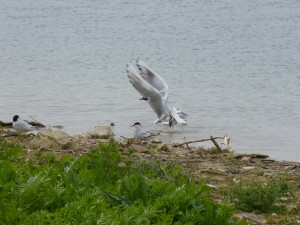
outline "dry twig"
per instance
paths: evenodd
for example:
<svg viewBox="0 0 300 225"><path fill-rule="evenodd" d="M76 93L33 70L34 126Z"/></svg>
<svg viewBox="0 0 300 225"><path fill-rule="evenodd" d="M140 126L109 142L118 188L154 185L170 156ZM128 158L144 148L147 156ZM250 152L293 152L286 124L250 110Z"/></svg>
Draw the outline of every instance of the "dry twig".
<svg viewBox="0 0 300 225"><path fill-rule="evenodd" d="M222 136L212 137L211 135L212 138L198 139L200 140L189 141L178 144L175 144L172 146L177 147L178 147L189 144L194 143L207 141L211 141L213 137L214 140L215 139L221 139L225 138Z"/></svg>

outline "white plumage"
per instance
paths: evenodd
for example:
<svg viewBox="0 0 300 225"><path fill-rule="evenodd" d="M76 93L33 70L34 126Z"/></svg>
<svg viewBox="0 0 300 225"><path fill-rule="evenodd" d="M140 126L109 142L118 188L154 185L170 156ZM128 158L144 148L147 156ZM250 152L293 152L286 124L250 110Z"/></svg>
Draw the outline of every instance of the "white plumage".
<svg viewBox="0 0 300 225"><path fill-rule="evenodd" d="M158 133L154 133L146 130L142 128L141 124L138 122L134 123L131 127L135 127L134 138L138 140L143 140L149 137L156 136L160 134Z"/></svg>
<svg viewBox="0 0 300 225"><path fill-rule="evenodd" d="M141 60L137 60L137 66L140 73L136 71L132 64L127 65L127 72L130 83L134 86L133 87L144 97L140 100L146 100L150 106L156 114L158 118L154 123L169 123L170 126L177 124L179 125L186 124L187 120L187 115L179 110L174 106L168 103L168 86L161 76L156 73L148 66Z"/></svg>
<svg viewBox="0 0 300 225"><path fill-rule="evenodd" d="M29 131L36 130L37 128L29 124L25 121L20 119L21 118L17 115L16 114L13 118L13 129L17 131Z"/></svg>

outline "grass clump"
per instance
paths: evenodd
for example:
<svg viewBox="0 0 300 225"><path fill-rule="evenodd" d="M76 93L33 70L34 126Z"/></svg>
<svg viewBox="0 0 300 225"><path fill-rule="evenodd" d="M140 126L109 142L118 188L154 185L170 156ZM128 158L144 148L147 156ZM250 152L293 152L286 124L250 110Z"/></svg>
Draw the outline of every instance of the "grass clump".
<svg viewBox="0 0 300 225"><path fill-rule="evenodd" d="M5 160L9 162L14 162L18 161L23 157L25 152L22 147L15 143L11 143L0 139L0 160L3 161Z"/></svg>
<svg viewBox="0 0 300 225"><path fill-rule="evenodd" d="M134 162L129 161L120 154L117 143L112 141L105 144L100 144L98 148L86 155L76 159L65 157L58 161L50 157L41 156L42 163L35 163L31 161L26 161L22 149L16 145L0 140L0 151L1 155L0 166L0 201L1 207L0 212L1 224L123 224L204 224L209 225L246 224L245 222L232 219L232 209L228 206L213 202L209 195L210 190L205 184L205 179L198 183L189 180L178 166L171 164L165 165L160 163Z"/></svg>
<svg viewBox="0 0 300 225"><path fill-rule="evenodd" d="M243 181L239 182L232 188L227 193L229 198L235 205L238 209L251 212L251 211L263 213L273 213L271 212L280 213L285 213L286 211L284 204L280 204L286 201L291 201L294 194L294 187L284 179L282 178L279 179L269 178L266 183L259 182L255 181L245 185Z"/></svg>

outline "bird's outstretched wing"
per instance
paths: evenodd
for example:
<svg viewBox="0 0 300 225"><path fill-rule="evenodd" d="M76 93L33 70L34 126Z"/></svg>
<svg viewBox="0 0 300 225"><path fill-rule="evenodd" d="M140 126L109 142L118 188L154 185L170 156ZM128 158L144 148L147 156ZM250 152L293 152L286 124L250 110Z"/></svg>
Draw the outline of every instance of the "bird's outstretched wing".
<svg viewBox="0 0 300 225"><path fill-rule="evenodd" d="M139 68L141 76L145 80L155 88L159 91L164 99L167 99L168 95L168 86L167 84L162 77L153 71L146 63L139 59L137 61L137 67Z"/></svg>
<svg viewBox="0 0 300 225"><path fill-rule="evenodd" d="M133 64L128 64L127 69L127 74L130 82L133 86L143 97L147 97L148 98L148 102L151 107L157 115L159 118L164 114L165 110L165 108L162 96L160 92L154 87L140 76L140 74L136 71L132 65Z"/></svg>

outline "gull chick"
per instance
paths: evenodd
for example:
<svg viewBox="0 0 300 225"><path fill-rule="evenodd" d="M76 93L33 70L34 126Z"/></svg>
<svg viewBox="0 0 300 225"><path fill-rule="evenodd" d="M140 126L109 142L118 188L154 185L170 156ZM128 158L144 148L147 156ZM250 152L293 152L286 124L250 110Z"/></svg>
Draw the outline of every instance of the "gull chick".
<svg viewBox="0 0 300 225"><path fill-rule="evenodd" d="M140 100L144 100L148 102L150 106L157 115L158 119L154 121L155 124L166 123L172 125L182 125L187 123L187 114L179 110L174 106L168 103L168 86L164 79L156 73L145 63L139 59L137 61L137 65L139 72L136 71L132 64L128 64L127 69L127 73L129 81L136 90L143 96ZM172 119L172 123L168 122Z"/></svg>
<svg viewBox="0 0 300 225"><path fill-rule="evenodd" d="M139 122L135 122L131 127L135 127L134 138L138 140L143 140L149 137L156 136L160 134L158 133L154 133L146 130L142 128L141 124Z"/></svg>
<svg viewBox="0 0 300 225"><path fill-rule="evenodd" d="M13 126L12 126L14 130L19 131L29 131L36 130L37 128L29 124L25 121L20 119L21 118L17 115L16 114L13 118Z"/></svg>

